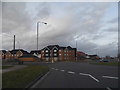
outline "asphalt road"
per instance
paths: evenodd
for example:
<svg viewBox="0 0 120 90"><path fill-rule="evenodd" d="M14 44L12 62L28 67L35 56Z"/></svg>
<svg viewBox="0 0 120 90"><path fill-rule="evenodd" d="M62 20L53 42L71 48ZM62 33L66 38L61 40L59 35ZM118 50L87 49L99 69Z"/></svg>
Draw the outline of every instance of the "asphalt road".
<svg viewBox="0 0 120 90"><path fill-rule="evenodd" d="M114 88L118 88L118 67L112 66L96 65L83 62L57 62L59 63L49 64L47 65L51 68L50 69L49 73L40 80L30 88L105 88L107 90L113 90Z"/></svg>

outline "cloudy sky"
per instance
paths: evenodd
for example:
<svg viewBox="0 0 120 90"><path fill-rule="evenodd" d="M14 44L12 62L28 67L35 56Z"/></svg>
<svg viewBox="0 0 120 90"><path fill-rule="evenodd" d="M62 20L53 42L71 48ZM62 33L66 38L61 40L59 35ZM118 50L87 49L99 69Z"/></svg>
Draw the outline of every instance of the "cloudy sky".
<svg viewBox="0 0 120 90"><path fill-rule="evenodd" d="M10 50L13 49L13 35L16 35L16 48L21 48L29 51L34 50L37 48L37 39L36 34L37 32L36 25L38 21L45 22L48 24L46 25L42 23L39 24L39 49L41 49L46 46L49 45L53 45L57 44L61 46L71 46L75 48L77 42L77 49L78 51L82 51L88 54L97 54L100 56L104 56L108 55L113 56L117 56L118 48L118 3L116 2L2 2L2 33L0 36L2 36L2 49Z"/></svg>

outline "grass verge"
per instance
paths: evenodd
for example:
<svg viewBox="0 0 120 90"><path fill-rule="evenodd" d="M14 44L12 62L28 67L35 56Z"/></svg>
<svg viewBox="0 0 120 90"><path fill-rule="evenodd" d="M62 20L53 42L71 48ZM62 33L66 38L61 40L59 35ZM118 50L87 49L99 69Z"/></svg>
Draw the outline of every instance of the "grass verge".
<svg viewBox="0 0 120 90"><path fill-rule="evenodd" d="M120 66L120 62L93 62L89 64L103 65L114 66Z"/></svg>
<svg viewBox="0 0 120 90"><path fill-rule="evenodd" d="M2 84L3 86L1 87L6 88L24 88L30 83L34 80L39 76L44 74L49 70L48 67L44 66L40 66L36 65L38 66L34 65L31 65L25 68L14 71L3 73L2 78Z"/></svg>

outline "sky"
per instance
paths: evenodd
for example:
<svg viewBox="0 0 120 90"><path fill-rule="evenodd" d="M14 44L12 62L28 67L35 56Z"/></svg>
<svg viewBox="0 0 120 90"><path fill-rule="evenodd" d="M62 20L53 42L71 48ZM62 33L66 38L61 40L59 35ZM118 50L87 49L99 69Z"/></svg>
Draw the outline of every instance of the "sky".
<svg viewBox="0 0 120 90"><path fill-rule="evenodd" d="M0 35L2 38L2 49L8 50L12 50L13 48L13 35L16 35L16 48L21 48L28 51L35 50L37 49L37 29L36 25L38 21L47 23L47 25L46 25L42 23L39 24L39 49L41 49L47 46L47 45L51 45L70 46L76 48L77 46L77 50L80 51L84 52L88 54L97 54L100 56L117 56L118 50L118 3L116 2L2 2L2 32Z"/></svg>

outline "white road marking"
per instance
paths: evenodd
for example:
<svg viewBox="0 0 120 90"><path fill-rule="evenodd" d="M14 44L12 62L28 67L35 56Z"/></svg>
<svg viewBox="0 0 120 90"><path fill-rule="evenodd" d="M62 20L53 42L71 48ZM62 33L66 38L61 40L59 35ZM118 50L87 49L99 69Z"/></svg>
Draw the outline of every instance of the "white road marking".
<svg viewBox="0 0 120 90"><path fill-rule="evenodd" d="M52 68L50 69L54 69L56 68Z"/></svg>
<svg viewBox="0 0 120 90"><path fill-rule="evenodd" d="M54 70L59 70L57 68Z"/></svg>
<svg viewBox="0 0 120 90"><path fill-rule="evenodd" d="M50 69L59 70L56 68L52 68Z"/></svg>
<svg viewBox="0 0 120 90"><path fill-rule="evenodd" d="M92 76L93 75L82 73L78 73L81 75L89 76L90 77L96 81L99 82L99 80Z"/></svg>
<svg viewBox="0 0 120 90"><path fill-rule="evenodd" d="M100 81L91 75L89 75L91 78L98 82Z"/></svg>
<svg viewBox="0 0 120 90"><path fill-rule="evenodd" d="M113 90L111 88L107 87L108 90Z"/></svg>
<svg viewBox="0 0 120 90"><path fill-rule="evenodd" d="M63 72L66 70L61 70Z"/></svg>
<svg viewBox="0 0 120 90"><path fill-rule="evenodd" d="M104 78L108 78L115 79L120 79L118 77L114 77L108 76L101 76Z"/></svg>
<svg viewBox="0 0 120 90"><path fill-rule="evenodd" d="M75 74L75 72L69 71L68 72L68 73Z"/></svg>
<svg viewBox="0 0 120 90"><path fill-rule="evenodd" d="M89 76L91 74L79 73L81 75Z"/></svg>

